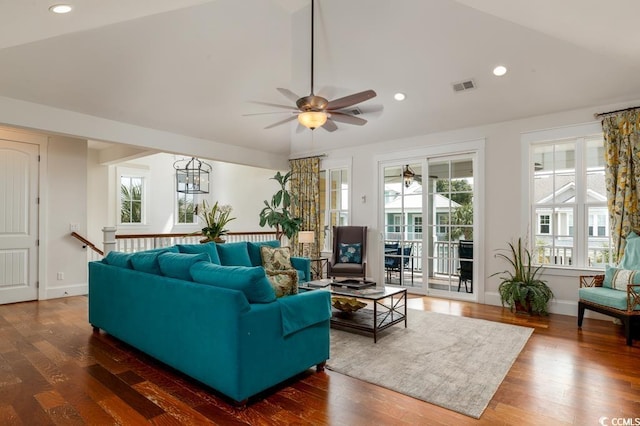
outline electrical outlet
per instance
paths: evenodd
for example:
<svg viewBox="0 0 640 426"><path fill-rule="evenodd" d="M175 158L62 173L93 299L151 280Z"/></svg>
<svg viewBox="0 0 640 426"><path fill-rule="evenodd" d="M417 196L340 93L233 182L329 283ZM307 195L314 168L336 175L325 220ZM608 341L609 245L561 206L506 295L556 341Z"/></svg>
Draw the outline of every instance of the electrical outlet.
<svg viewBox="0 0 640 426"><path fill-rule="evenodd" d="M70 223L69 228L71 232L77 232L79 229L79 224L75 223Z"/></svg>
<svg viewBox="0 0 640 426"><path fill-rule="evenodd" d="M64 280L64 273L62 272L58 272L57 275L57 280Z"/></svg>

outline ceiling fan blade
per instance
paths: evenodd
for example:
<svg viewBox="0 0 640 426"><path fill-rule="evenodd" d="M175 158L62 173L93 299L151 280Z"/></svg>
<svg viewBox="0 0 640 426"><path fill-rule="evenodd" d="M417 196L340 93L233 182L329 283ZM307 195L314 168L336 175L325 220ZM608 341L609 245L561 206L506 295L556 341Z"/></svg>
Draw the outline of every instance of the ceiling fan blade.
<svg viewBox="0 0 640 426"><path fill-rule="evenodd" d="M349 124L362 126L368 122L365 119L348 114L343 113L334 111L330 111L331 119L335 121L344 123Z"/></svg>
<svg viewBox="0 0 640 426"><path fill-rule="evenodd" d="M333 132L337 130L338 128L334 121L330 118L328 118L324 125L321 127L325 130L329 132Z"/></svg>
<svg viewBox="0 0 640 426"><path fill-rule="evenodd" d="M291 91L291 90L283 88L277 88L278 91L283 95L295 103L301 97L299 96Z"/></svg>
<svg viewBox="0 0 640 426"><path fill-rule="evenodd" d="M285 119L272 124L264 128L265 129L270 129L275 127L286 123L295 120L297 117L297 115L292 115L292 116Z"/></svg>
<svg viewBox="0 0 640 426"><path fill-rule="evenodd" d="M361 92L340 98L329 102L326 109L331 110L337 110L348 107L375 97L377 95L375 91L371 90L368 90Z"/></svg>
<svg viewBox="0 0 640 426"><path fill-rule="evenodd" d="M248 101L255 104L270 106L278 108L285 108L291 110L298 110L294 107L296 106L289 105L285 105L272 103L259 101Z"/></svg>

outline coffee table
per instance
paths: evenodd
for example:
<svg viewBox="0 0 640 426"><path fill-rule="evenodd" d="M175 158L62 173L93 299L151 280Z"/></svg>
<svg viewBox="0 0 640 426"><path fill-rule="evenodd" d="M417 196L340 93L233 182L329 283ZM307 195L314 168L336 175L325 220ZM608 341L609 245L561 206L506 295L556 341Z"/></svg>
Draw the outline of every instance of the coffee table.
<svg viewBox="0 0 640 426"><path fill-rule="evenodd" d="M372 333L376 344L379 332L403 321L406 329L407 325L407 288L387 288L381 289L373 288L356 290L334 287L331 291L332 295L353 298L370 303L371 307L366 307L351 313L341 311L334 308L332 310L331 327L338 328L353 329Z"/></svg>

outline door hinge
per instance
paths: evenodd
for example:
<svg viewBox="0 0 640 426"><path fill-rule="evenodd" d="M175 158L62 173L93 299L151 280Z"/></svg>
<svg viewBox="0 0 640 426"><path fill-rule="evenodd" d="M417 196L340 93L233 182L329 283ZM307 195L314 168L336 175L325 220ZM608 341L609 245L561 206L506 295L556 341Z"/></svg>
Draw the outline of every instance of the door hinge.
<svg viewBox="0 0 640 426"><path fill-rule="evenodd" d="M36 246L40 247L39 246L40 242L38 238L36 241Z"/></svg>
<svg viewBox="0 0 640 426"><path fill-rule="evenodd" d="M36 205L37 203L39 206L40 202L40 197L37 197L36 201Z"/></svg>
<svg viewBox="0 0 640 426"><path fill-rule="evenodd" d="M42 161L41 160L41 155L38 155L38 162Z"/></svg>

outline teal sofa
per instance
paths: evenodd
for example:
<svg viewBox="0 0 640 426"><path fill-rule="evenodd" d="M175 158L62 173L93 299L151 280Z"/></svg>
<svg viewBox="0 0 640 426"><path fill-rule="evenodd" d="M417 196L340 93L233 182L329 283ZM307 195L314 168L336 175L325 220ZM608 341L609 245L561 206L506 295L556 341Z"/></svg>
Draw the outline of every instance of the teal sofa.
<svg viewBox="0 0 640 426"><path fill-rule="evenodd" d="M221 265L211 262L211 255L203 249L200 253L186 253L175 247L130 254L111 252L103 260L89 263L89 321L97 332L101 329L166 364L198 380L232 399L236 404L245 404L248 398L314 366L320 371L329 357L330 293L321 291L305 292L277 299L262 266Z"/></svg>

